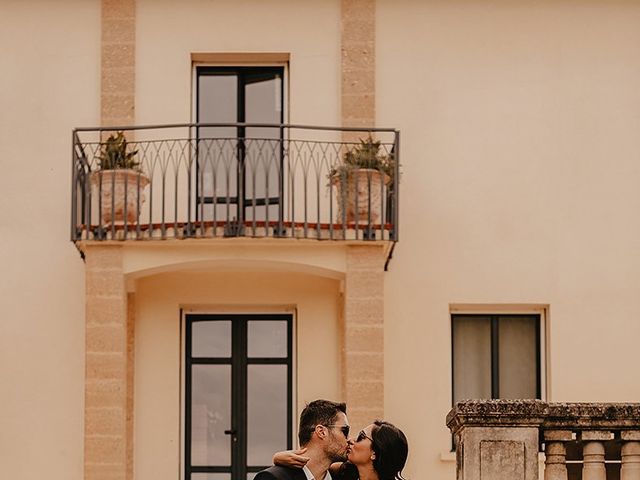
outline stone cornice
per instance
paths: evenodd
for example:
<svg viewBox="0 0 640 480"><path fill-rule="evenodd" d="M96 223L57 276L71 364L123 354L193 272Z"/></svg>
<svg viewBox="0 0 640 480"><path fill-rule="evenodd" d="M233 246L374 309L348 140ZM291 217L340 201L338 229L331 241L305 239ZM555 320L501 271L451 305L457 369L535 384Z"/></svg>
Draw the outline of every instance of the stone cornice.
<svg viewBox="0 0 640 480"><path fill-rule="evenodd" d="M548 403L538 400L470 400L457 403L447 416L446 425L454 432L465 426L539 426L548 414Z"/></svg>
<svg viewBox="0 0 640 480"><path fill-rule="evenodd" d="M471 400L457 403L447 415L446 424L454 433L463 427L539 427L543 429L586 430L624 430L640 428L640 403L549 403L539 400Z"/></svg>
<svg viewBox="0 0 640 480"><path fill-rule="evenodd" d="M554 428L561 429L566 428L615 429L640 428L640 403L550 403L549 412L543 426L547 428Z"/></svg>

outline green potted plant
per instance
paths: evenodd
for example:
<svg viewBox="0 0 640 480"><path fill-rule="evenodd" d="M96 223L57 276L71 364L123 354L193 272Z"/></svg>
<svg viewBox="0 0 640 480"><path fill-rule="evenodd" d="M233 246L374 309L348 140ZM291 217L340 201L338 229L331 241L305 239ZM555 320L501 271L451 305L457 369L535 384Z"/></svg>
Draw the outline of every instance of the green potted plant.
<svg viewBox="0 0 640 480"><path fill-rule="evenodd" d="M332 167L329 173L329 181L336 189L338 209L338 222L342 222L346 211L346 222L355 222L357 216L358 223L380 223L382 214L382 202L387 200L382 195L392 187L393 180L395 173L395 160L393 154L385 152L380 141L374 140L370 135L365 139L360 139L360 143L347 150L344 155L342 162Z"/></svg>
<svg viewBox="0 0 640 480"><path fill-rule="evenodd" d="M134 223L138 217L138 207L142 205L145 199L143 190L149 183L149 179L144 174L136 157L139 151L131 149L123 132L120 131L109 136L105 142L101 143L99 152L96 156L98 163L98 169L91 174L91 183L100 200L100 208L103 224L111 224L117 222L123 222L125 218L125 197L126 199L126 222Z"/></svg>

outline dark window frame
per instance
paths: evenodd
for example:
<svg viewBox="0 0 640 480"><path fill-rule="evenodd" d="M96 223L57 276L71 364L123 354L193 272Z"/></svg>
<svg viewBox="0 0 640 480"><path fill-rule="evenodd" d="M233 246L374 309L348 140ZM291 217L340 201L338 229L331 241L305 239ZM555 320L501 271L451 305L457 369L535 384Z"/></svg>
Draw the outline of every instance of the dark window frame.
<svg viewBox="0 0 640 480"><path fill-rule="evenodd" d="M505 317L513 318L518 317L535 319L535 340L536 362L536 399L542 399L542 368L541 363L542 357L541 346L541 337L542 315L539 313L501 313L497 314L493 313L451 313L451 392L452 406L455 402L455 354L454 323L456 318L489 318L491 326L491 399L498 399L500 390L499 379L499 324L500 318Z"/></svg>
<svg viewBox="0 0 640 480"><path fill-rule="evenodd" d="M184 418L184 480L190 480L193 473L228 473L232 480L246 480L248 473L255 473L271 465L247 466L247 367L252 364L273 365L287 365L287 449L291 449L293 444L293 314L212 314L190 313L184 315L185 327ZM192 365L209 365L223 364L231 366L231 430L236 432L230 435L231 449L231 464L227 466L191 466L191 393ZM192 357L192 324L201 321L231 321L232 331L232 349L230 357ZM287 321L287 357L249 357L247 352L248 342L248 321L273 321ZM236 442L231 438L236 436Z"/></svg>
<svg viewBox="0 0 640 480"><path fill-rule="evenodd" d="M252 207L254 201L256 206L278 205L278 221L282 218L284 205L284 170L283 166L284 158L284 129L280 128L280 166L279 191L277 197L259 198L247 198L245 190L246 177L244 165L245 161L245 145L244 140L247 128L239 125L236 130L238 140L237 153L238 158L237 185L237 194L233 197L224 196L220 197L200 196L198 181L196 184L196 221L198 221L199 207L200 203L207 204L234 204L237 209L237 220L240 224L244 222L247 210ZM282 80L280 84L280 116L279 123L284 125L285 111L285 66L196 66L195 74L196 78L196 122L200 123L200 78L204 76L233 75L237 76L237 93L236 122L243 124L246 120L245 86L250 83L249 77L263 74L272 75L279 75ZM198 127L196 133L196 157L198 154L200 132ZM196 178L198 178L198 165L196 161Z"/></svg>

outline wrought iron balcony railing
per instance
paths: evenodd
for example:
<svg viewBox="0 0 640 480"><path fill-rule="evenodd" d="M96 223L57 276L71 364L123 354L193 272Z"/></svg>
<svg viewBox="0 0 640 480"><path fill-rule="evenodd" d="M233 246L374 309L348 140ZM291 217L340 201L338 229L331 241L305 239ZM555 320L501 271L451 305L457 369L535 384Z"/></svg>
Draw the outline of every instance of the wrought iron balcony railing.
<svg viewBox="0 0 640 480"><path fill-rule="evenodd" d="M359 129L257 124L184 124L174 125L113 128L79 128L73 131L71 241L92 240L134 240L175 238L252 237L309 238L323 240L398 240L399 150L399 132L392 129Z"/></svg>

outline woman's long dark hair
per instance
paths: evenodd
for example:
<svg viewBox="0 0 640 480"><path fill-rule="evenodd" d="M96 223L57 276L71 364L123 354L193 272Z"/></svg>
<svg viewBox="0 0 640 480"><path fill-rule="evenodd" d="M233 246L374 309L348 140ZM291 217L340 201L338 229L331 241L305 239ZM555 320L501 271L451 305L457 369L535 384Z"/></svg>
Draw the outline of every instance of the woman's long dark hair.
<svg viewBox="0 0 640 480"><path fill-rule="evenodd" d="M373 466L378 475L381 480L404 480L401 474L406 462L408 453L408 443L406 437L402 431L390 423L384 421L376 420L372 432L372 448L375 454L375 458L373 461Z"/></svg>

